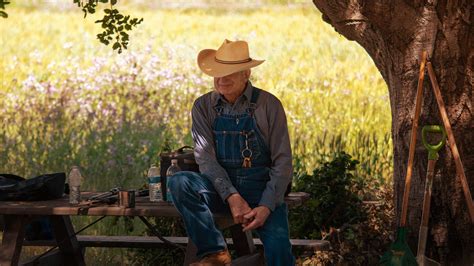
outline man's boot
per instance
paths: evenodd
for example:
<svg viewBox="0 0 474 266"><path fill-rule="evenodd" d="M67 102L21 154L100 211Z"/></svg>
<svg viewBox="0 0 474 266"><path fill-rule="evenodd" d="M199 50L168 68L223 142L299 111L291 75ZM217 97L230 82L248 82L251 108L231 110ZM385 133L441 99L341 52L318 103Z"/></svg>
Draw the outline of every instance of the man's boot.
<svg viewBox="0 0 474 266"><path fill-rule="evenodd" d="M191 266L230 266L231 264L231 257L227 249L216 253L210 254L206 256L198 262L196 262L189 265Z"/></svg>

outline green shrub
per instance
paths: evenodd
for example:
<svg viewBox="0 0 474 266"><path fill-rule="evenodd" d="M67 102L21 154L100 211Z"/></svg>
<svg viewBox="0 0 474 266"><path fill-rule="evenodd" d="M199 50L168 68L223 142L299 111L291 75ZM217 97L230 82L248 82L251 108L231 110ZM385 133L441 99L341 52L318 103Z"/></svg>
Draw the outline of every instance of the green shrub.
<svg viewBox="0 0 474 266"><path fill-rule="evenodd" d="M303 173L297 175L294 181L294 191L302 191L311 194L310 198L303 206L291 211L289 215L291 235L293 237L300 238L321 239L321 231L325 231L331 227L339 227L348 223L354 223L362 220L367 216L361 207L362 200L358 192L363 189L363 181L352 174L359 162L344 152L335 153L333 160L326 162L321 162L321 166L315 169L312 174Z"/></svg>
<svg viewBox="0 0 474 266"><path fill-rule="evenodd" d="M131 257L133 265L183 265L184 261L184 252L176 247L170 246L165 249L131 249L132 255ZM157 226L155 227L162 236L187 236L183 221L179 219L171 217L165 217L161 218L154 218L153 224ZM154 236L152 232L147 228L144 233L150 236Z"/></svg>

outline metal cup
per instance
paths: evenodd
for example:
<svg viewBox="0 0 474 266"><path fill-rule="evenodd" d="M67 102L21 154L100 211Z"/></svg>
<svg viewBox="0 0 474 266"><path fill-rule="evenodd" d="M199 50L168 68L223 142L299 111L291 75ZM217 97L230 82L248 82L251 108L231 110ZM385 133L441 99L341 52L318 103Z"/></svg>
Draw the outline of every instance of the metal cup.
<svg viewBox="0 0 474 266"><path fill-rule="evenodd" d="M122 208L134 208L135 206L135 190L122 190L124 191L119 191L119 206Z"/></svg>

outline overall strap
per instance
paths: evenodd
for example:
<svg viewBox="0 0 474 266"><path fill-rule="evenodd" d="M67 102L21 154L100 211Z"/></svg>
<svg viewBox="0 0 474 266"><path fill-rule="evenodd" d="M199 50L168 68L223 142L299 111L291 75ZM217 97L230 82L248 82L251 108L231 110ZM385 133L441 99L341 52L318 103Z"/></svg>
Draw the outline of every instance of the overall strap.
<svg viewBox="0 0 474 266"><path fill-rule="evenodd" d="M258 98L260 94L261 89L254 87L253 88L252 94L249 106L247 109L247 113L249 113L252 117L254 113L256 108L257 108L257 105L256 105Z"/></svg>

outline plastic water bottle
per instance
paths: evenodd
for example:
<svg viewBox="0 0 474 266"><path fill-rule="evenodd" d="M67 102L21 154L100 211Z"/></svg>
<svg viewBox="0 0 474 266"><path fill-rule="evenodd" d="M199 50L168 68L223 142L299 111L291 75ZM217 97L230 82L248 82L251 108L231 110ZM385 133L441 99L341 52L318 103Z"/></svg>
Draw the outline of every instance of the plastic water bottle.
<svg viewBox="0 0 474 266"><path fill-rule="evenodd" d="M161 183L160 173L159 168L155 165L153 163L149 169L147 174L149 181L149 193L150 201L152 202L156 202L163 201Z"/></svg>
<svg viewBox="0 0 474 266"><path fill-rule="evenodd" d="M69 203L72 204L79 204L81 200L80 189L82 178L80 171L78 166L73 166L69 174L68 181L70 193L69 194Z"/></svg>
<svg viewBox="0 0 474 266"><path fill-rule="evenodd" d="M173 159L171 160L171 164L169 167L166 172L166 181L168 181L170 176L174 175L176 173L181 171L180 167L178 165L178 161L177 159ZM172 202L172 198L171 193L169 189L169 187L167 184L166 193L166 199L168 202Z"/></svg>

